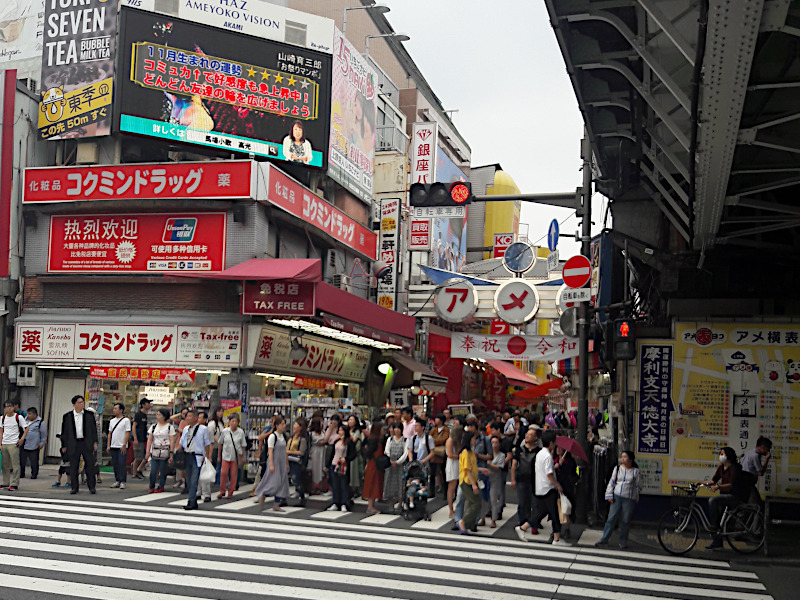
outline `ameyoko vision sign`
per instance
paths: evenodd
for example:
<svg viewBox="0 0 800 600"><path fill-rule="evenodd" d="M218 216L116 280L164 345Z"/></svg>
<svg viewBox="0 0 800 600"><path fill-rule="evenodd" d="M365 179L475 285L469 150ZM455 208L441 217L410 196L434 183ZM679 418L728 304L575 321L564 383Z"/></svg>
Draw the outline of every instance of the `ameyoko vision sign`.
<svg viewBox="0 0 800 600"><path fill-rule="evenodd" d="M153 214L109 214L51 215L48 255L48 273L149 273L164 272L219 271L224 269L226 234L226 214L221 212L207 213Z"/></svg>

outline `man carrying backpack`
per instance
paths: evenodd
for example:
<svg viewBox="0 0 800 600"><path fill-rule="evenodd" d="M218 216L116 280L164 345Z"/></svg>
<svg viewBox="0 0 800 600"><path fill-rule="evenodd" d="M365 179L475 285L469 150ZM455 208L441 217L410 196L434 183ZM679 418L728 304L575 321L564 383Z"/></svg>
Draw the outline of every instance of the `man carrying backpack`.
<svg viewBox="0 0 800 600"><path fill-rule="evenodd" d="M535 462L536 456L540 450L537 445L537 438L535 430L529 429L526 433L523 443L515 450L511 468L511 484L517 491L519 525L514 529L521 541L526 541L525 534L529 530L532 535L538 534L538 530L532 526L533 491L535 472Z"/></svg>
<svg viewBox="0 0 800 600"><path fill-rule="evenodd" d="M4 414L0 422L0 450L2 454L2 469L3 483L0 489L7 488L11 491L17 491L20 477L20 449L24 444L28 431L28 424L22 417L15 412L14 405L11 401L5 401L4 406Z"/></svg>

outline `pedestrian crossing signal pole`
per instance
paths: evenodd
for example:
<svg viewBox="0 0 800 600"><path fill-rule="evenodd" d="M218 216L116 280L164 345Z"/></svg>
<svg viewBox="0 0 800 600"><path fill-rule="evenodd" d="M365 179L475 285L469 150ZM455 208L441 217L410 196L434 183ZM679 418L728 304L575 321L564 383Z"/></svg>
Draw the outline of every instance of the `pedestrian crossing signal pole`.
<svg viewBox="0 0 800 600"><path fill-rule="evenodd" d="M577 441L589 457L589 451L587 439L588 425L588 363L589 357L588 344L591 324L589 302L581 302L579 306L578 320L579 346L579 383ZM583 161L582 205L580 215L582 217L581 254L591 260L591 212L592 190L592 153L591 144L586 131L581 146L581 154ZM589 504L589 494L591 487L587 476L581 478L576 496L575 517L577 523L586 523Z"/></svg>

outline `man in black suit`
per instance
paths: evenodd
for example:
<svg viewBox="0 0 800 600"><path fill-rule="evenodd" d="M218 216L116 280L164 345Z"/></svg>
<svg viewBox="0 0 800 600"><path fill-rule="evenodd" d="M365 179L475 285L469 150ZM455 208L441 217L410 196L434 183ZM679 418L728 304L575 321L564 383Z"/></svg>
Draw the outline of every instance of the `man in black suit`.
<svg viewBox="0 0 800 600"><path fill-rule="evenodd" d="M79 472L80 456L84 458L86 478L89 489L92 494L96 494L95 454L97 450L97 436L96 423L93 415L85 410L85 401L82 395L77 395L72 398L73 410L64 414L62 422L61 435L61 453L66 455L70 462L70 494L77 494L79 487Z"/></svg>

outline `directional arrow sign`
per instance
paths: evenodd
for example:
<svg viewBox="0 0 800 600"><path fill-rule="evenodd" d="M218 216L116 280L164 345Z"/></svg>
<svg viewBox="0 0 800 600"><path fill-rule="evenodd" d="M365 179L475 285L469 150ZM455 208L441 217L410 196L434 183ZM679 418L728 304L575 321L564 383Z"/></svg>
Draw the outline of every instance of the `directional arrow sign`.
<svg viewBox="0 0 800 600"><path fill-rule="evenodd" d="M556 249L559 237L559 224L557 220L553 219L550 224L548 231L548 249L553 253Z"/></svg>
<svg viewBox="0 0 800 600"><path fill-rule="evenodd" d="M581 255L571 257L565 264L562 273L564 283L571 288L579 288L584 286L591 278L591 265L589 259Z"/></svg>

